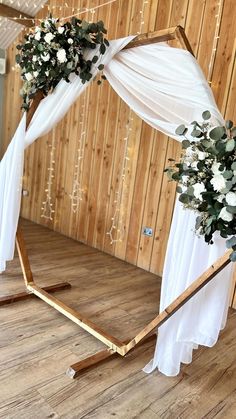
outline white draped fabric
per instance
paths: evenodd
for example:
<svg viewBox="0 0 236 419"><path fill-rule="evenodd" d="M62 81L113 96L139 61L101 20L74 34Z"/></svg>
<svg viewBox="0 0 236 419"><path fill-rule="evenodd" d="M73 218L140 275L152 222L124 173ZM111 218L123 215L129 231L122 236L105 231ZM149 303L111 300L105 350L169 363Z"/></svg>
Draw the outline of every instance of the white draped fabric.
<svg viewBox="0 0 236 419"><path fill-rule="evenodd" d="M62 80L52 94L43 99L34 115L26 133L26 117L24 114L16 132L0 164L0 272L4 271L6 267L6 261L12 260L14 256L15 238L19 215L21 195L19 192L21 189L21 181L23 170L24 149L34 142L39 137L49 132L63 117L77 98L80 96L88 84L82 84L81 79L73 74L71 78L71 84ZM93 69L93 77L97 74L99 64L107 65L114 55L134 38L131 36L110 43L110 47L106 51L105 55L100 57ZM98 50L88 50L87 59L96 54L99 55Z"/></svg>
<svg viewBox="0 0 236 419"><path fill-rule="evenodd" d="M222 118L217 108L211 91L196 61L188 51L172 48L165 44L154 44L125 50L121 50L133 37L112 41L105 55L101 57L93 71L94 76L97 71L97 66L101 63L105 64L105 74L109 82L126 103L144 120L153 127L174 138L176 126L182 123L188 125L194 120L201 120L201 113L207 109L211 111L214 123L221 122ZM6 261L13 259L15 236L19 214L20 202L21 178L23 167L23 150L39 137L50 131L63 116L85 88L78 77L72 76L70 85L62 80L53 93L41 102L26 133L25 128L26 120L25 115L0 165L0 271L4 270ZM190 362L192 350L198 343L210 346L215 343L226 312L230 280L229 272L224 271L222 282L218 277L202 291L161 328L154 360L145 370L149 372L157 367L168 376L178 374L180 362ZM165 263L161 302L161 310L175 297L215 259L224 252L223 240L219 239L213 246L207 246L192 233L195 215L191 213L187 214L177 203L168 246L168 250Z"/></svg>
<svg viewBox="0 0 236 419"><path fill-rule="evenodd" d="M189 301L164 324L159 328L157 342L153 360L144 368L145 372L150 373L156 368L168 377L178 375L181 363L191 363L193 349L197 349L198 345L213 346L217 341L220 331L225 325L229 303L229 294L231 286L231 278L232 264L230 264L197 294ZM194 230L196 215L193 211L183 208L182 204L177 200L174 212L168 244L162 281L160 305L161 312L176 298L200 275L225 252L225 240L215 234L214 245L208 245L203 239L196 236Z"/></svg>

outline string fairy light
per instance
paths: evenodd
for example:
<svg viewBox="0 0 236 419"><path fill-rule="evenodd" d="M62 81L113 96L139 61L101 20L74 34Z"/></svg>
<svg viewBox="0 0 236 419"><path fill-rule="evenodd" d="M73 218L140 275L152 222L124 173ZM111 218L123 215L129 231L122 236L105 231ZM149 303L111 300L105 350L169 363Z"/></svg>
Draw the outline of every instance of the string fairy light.
<svg viewBox="0 0 236 419"><path fill-rule="evenodd" d="M62 9L71 9L73 13L69 15L64 17L60 17L59 20L64 20L81 15L87 13L94 13L95 11L96 10L108 5L109 5L117 1L118 0L109 0L97 6L95 6L91 8L77 8L70 6L69 6L67 2L62 6L63 5L53 5L51 6L46 4L41 6L41 10L42 9L48 8L46 9L50 12L58 8L60 12ZM25 16L21 15L19 16L14 16L16 17L9 16L5 17L6 19L15 20L24 20L36 22L37 21L41 22L44 19L32 18L28 18ZM36 8L40 6L34 3L33 7Z"/></svg>
<svg viewBox="0 0 236 419"><path fill-rule="evenodd" d="M86 98L87 100L88 89L85 89L83 96L83 101L81 106L82 110L79 121L80 129L80 134L78 142L77 154L77 158L75 162L73 182L72 187L72 191L70 195L72 212L76 213L80 210L80 205L83 200L84 189L83 188L81 182L82 171L84 155L85 146L86 132L86 127L87 119L85 116ZM89 14L91 14L91 19L96 11L93 9L89 9L88 18L89 20Z"/></svg>
<svg viewBox="0 0 236 419"><path fill-rule="evenodd" d="M126 125L126 133L124 139L124 148L123 161L119 183L117 190L115 193L114 207L114 211L111 220L111 225L110 230L105 233L109 236L111 245L120 242L124 240L125 231L124 224L124 202L128 193L128 187L127 176L129 172L129 164L130 159L129 154L129 141L130 135L133 129L133 112L130 108L129 112L128 121ZM137 31L137 35L141 34L145 22L144 21L145 9L149 1L144 0L142 4L142 8L139 12L140 20L140 24L139 31Z"/></svg>
<svg viewBox="0 0 236 419"><path fill-rule="evenodd" d="M220 24L222 16L223 8L223 0L219 0L218 5L218 10L215 15L216 21L215 31L214 36L212 50L209 64L208 69L207 79L209 84L211 85L212 83L212 77L214 64L217 48L220 36L219 37L220 29Z"/></svg>
<svg viewBox="0 0 236 419"><path fill-rule="evenodd" d="M72 192L70 195L72 210L75 213L79 211L81 201L83 200L83 196L84 190L81 186L82 163L84 156L85 140L86 136L85 125L85 111L86 95L85 91L83 97L82 111L80 115L80 123L79 121L80 129L80 135L78 143L77 156L75 167L73 183L72 188Z"/></svg>
<svg viewBox="0 0 236 419"><path fill-rule="evenodd" d="M42 202L42 206L41 208L42 212L41 214L41 218L46 218L44 219L53 221L53 216L55 212L53 208L52 195L52 189L54 176L55 168L55 149L56 151L55 142L55 136L53 132L53 134L52 143L47 147L51 148L50 155L50 161L48 169L48 175L47 186L45 190L46 195L46 199Z"/></svg>
<svg viewBox="0 0 236 419"><path fill-rule="evenodd" d="M124 213L123 209L122 202L127 192L128 185L127 183L128 163L130 159L129 156L128 142L132 128L133 117L132 116L132 111L130 110L129 114L129 118L126 125L126 133L124 139L124 147L123 162L119 184L118 189L115 193L114 208L114 213L111 219L111 225L110 229L107 233L110 239L110 244L113 244L117 242L122 242L124 238L123 217Z"/></svg>

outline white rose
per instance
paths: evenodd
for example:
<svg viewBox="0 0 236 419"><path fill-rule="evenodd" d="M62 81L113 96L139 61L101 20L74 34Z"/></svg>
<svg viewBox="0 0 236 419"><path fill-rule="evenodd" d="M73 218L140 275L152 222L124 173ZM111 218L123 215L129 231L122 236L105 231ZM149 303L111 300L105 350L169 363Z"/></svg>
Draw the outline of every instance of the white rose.
<svg viewBox="0 0 236 419"><path fill-rule="evenodd" d="M189 176L183 175L181 179L184 185L185 184L187 183L189 178L187 177Z"/></svg>
<svg viewBox="0 0 236 419"><path fill-rule="evenodd" d="M69 38L67 42L70 44L74 44L72 43L74 42L72 38Z"/></svg>
<svg viewBox="0 0 236 419"><path fill-rule="evenodd" d="M213 189L218 192L219 192L226 187L226 181L224 177L220 174L217 174L212 178L210 182L213 186Z"/></svg>
<svg viewBox="0 0 236 419"><path fill-rule="evenodd" d="M38 71L34 71L33 74L36 79L39 73L38 72Z"/></svg>
<svg viewBox="0 0 236 419"><path fill-rule="evenodd" d="M52 40L55 36L50 32L46 34L44 38L47 43L50 44Z"/></svg>
<svg viewBox="0 0 236 419"><path fill-rule="evenodd" d="M226 195L222 194L218 196L217 199L218 202L222 203L224 198L226 197L224 196Z"/></svg>
<svg viewBox="0 0 236 419"><path fill-rule="evenodd" d="M207 153L200 151L198 151L198 159L200 160L204 160L206 158L207 154Z"/></svg>
<svg viewBox="0 0 236 419"><path fill-rule="evenodd" d="M185 149L185 156L190 157L192 157L193 153L193 151L191 147L192 146L188 147Z"/></svg>
<svg viewBox="0 0 236 419"><path fill-rule="evenodd" d="M212 165L211 169L214 175L222 174L223 173L219 171L219 168L221 164L222 163L216 162L215 161Z"/></svg>
<svg viewBox="0 0 236 419"><path fill-rule="evenodd" d="M41 55L42 60L46 62L50 60L50 54L45 54L47 55Z"/></svg>
<svg viewBox="0 0 236 419"><path fill-rule="evenodd" d="M58 27L58 31L60 35L61 34L64 32L65 28L63 26L59 26L61 27Z"/></svg>
<svg viewBox="0 0 236 419"><path fill-rule="evenodd" d="M227 208L223 207L220 212L219 217L220 218L225 221L229 222L233 220L233 214L229 213L226 209Z"/></svg>
<svg viewBox="0 0 236 419"><path fill-rule="evenodd" d="M25 77L27 81L31 81L33 78L32 74L30 73L25 73Z"/></svg>
<svg viewBox="0 0 236 419"><path fill-rule="evenodd" d="M44 22L46 28L49 28L51 24L49 20L46 19Z"/></svg>
<svg viewBox="0 0 236 419"><path fill-rule="evenodd" d="M58 50L57 54L57 58L60 63L62 63L66 62L66 51L63 49L59 49L61 50Z"/></svg>
<svg viewBox="0 0 236 419"><path fill-rule="evenodd" d="M201 193L206 191L205 186L203 183L195 183L197 184L193 185L194 192L194 196L198 199L202 201L202 197Z"/></svg>
<svg viewBox="0 0 236 419"><path fill-rule="evenodd" d="M228 205L232 206L236 206L236 193L232 192L228 192L226 195L226 201L228 204Z"/></svg>
<svg viewBox="0 0 236 419"><path fill-rule="evenodd" d="M37 31L34 37L37 41L39 41L41 37L41 32L39 31Z"/></svg>
<svg viewBox="0 0 236 419"><path fill-rule="evenodd" d="M196 161L195 161L191 163L191 167L195 169L197 168L197 166L198 162Z"/></svg>
<svg viewBox="0 0 236 419"><path fill-rule="evenodd" d="M35 54L32 59L34 63L35 62L37 61L37 56Z"/></svg>

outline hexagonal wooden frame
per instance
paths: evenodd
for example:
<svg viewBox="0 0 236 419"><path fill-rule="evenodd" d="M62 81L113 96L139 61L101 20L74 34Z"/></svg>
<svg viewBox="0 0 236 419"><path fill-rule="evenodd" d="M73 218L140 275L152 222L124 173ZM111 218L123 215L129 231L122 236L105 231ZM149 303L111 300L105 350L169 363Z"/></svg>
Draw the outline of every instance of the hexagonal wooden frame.
<svg viewBox="0 0 236 419"><path fill-rule="evenodd" d="M27 292L4 297L0 297L0 305L7 304L33 296L37 296L58 311L105 344L108 348L101 351L69 367L67 373L70 377L75 378L83 371L104 361L118 354L124 356L141 342L145 342L155 337L155 334L151 334L154 330L164 323L202 288L208 283L226 266L230 263L229 255L231 251L228 251L220 258L189 286L186 290L148 324L134 337L124 342L109 334L80 313L69 307L61 301L50 294L52 292L70 287L70 284L66 282L43 288L37 285L34 281L22 233L18 226L16 239L16 243ZM167 42L175 39L179 41L180 45L194 55L183 28L178 26L163 30L140 35L130 42L124 49L133 48L138 46L161 42ZM28 126L43 96L40 92L33 102L27 116L27 126Z"/></svg>

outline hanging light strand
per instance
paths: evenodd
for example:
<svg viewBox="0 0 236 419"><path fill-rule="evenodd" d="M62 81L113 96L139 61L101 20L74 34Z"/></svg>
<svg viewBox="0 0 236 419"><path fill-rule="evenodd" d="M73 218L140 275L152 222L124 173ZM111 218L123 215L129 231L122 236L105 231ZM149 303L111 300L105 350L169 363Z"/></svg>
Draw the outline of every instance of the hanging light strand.
<svg viewBox="0 0 236 419"><path fill-rule="evenodd" d="M63 5L52 5L54 6L47 5L43 5L42 4L41 9L43 9L47 8L48 12L52 12L55 9L59 9L59 11L69 8L72 10L72 14L69 15L64 17L60 17L59 20L64 20L81 15L87 13L92 12L90 13L95 13L95 10L99 9L105 6L107 6L117 1L118 0L110 0L106 2L104 2L104 3L94 7L90 8L77 8L70 6L69 6L67 2L62 6ZM43 20L44 19L32 18L28 18L22 15L18 16L14 16L16 17L9 16L4 18L12 20L18 20L20 19L30 21L35 21L33 22L39 21L39 22ZM34 4L34 8L36 8L39 6L36 4Z"/></svg>
<svg viewBox="0 0 236 419"><path fill-rule="evenodd" d="M124 230L123 225L124 209L122 203L124 198L127 193L128 186L127 181L127 175L129 168L129 162L130 158L129 157L128 142L132 128L132 123L133 119L131 110L130 108L129 118L126 125L126 133L124 139L124 147L123 162L119 184L118 189L115 193L114 207L114 211L113 215L111 219L111 225L110 229L107 233L110 239L110 244L113 244L117 242L122 242L124 238Z"/></svg>
<svg viewBox="0 0 236 419"><path fill-rule="evenodd" d="M71 200L71 208L73 213L77 213L80 209L80 205L83 200L84 189L82 187L82 179L81 181L82 175L83 163L85 147L86 135L87 116L86 107L86 101L89 90L90 89L86 88L83 94L83 101L81 107L82 110L79 118L80 134L78 142L77 154L77 158L75 162L73 183L72 186L72 191L69 196ZM90 13L92 19L95 12L94 9L89 9L88 18Z"/></svg>
<svg viewBox="0 0 236 419"><path fill-rule="evenodd" d="M106 233L110 239L110 244L112 245L118 242L123 242L125 233L124 222L125 211L124 204L126 200L128 193L128 182L127 178L129 173L129 163L130 159L129 154L129 140L131 133L133 129L133 112L130 108L129 115L126 127L126 133L124 139L124 148L123 161L119 183L117 191L115 193L114 208L114 212L111 219L111 225L110 230ZM143 0L142 8L139 12L140 18L140 23L139 30L137 33L137 35L142 33L144 22L145 8L149 1Z"/></svg>
<svg viewBox="0 0 236 419"><path fill-rule="evenodd" d="M216 21L215 31L214 36L212 50L209 64L208 69L207 79L209 84L211 85L212 81L213 68L214 66L215 58L218 44L220 36L219 37L220 29L220 24L222 16L223 8L223 0L220 0L218 3L218 10L215 15Z"/></svg>
<svg viewBox="0 0 236 419"><path fill-rule="evenodd" d="M83 96L82 111L80 115L80 123L79 121L80 129L80 134L78 144L77 154L77 158L74 171L74 176L72 188L72 192L70 195L72 211L75 213L79 211L81 201L83 200L83 195L84 191L82 187L81 188L81 183L82 165L84 157L84 153L86 133L85 129L86 121L85 115L86 95L86 90Z"/></svg>
<svg viewBox="0 0 236 419"><path fill-rule="evenodd" d="M55 135L53 134L52 144L47 147L51 148L50 155L50 161L48 169L48 175L47 186L45 190L46 195L46 199L42 202L42 206L41 208L42 212L41 214L41 218L46 218L44 219L53 221L53 216L55 212L54 207L53 209L52 193L52 189L54 176L55 168L55 149L56 151L55 142Z"/></svg>

